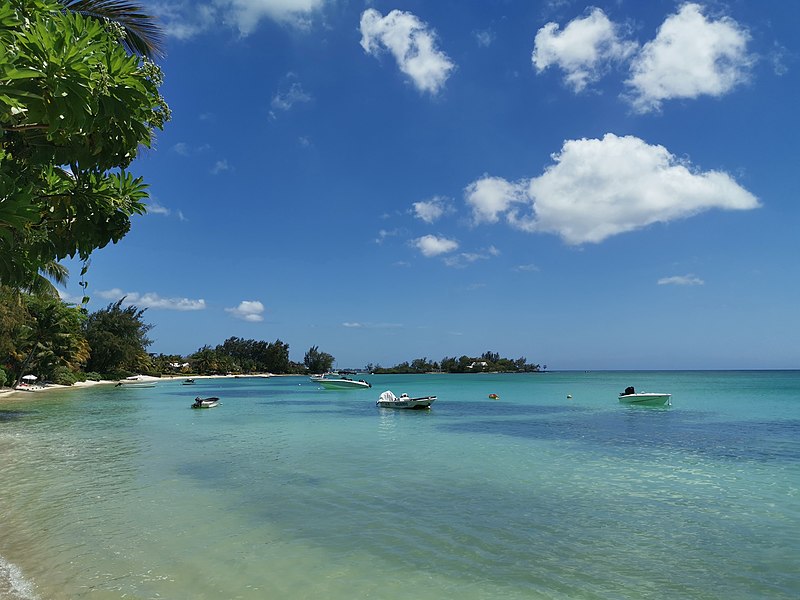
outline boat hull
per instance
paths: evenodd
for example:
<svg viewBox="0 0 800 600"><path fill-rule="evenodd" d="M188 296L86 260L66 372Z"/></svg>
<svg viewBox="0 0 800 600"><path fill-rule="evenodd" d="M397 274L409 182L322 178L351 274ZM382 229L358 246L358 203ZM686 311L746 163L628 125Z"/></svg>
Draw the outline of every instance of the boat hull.
<svg viewBox="0 0 800 600"><path fill-rule="evenodd" d="M438 398L435 396L428 396L430 397L410 398L398 398L394 400L379 400L375 403L378 407L385 408L400 409L421 410L430 409L432 403Z"/></svg>
<svg viewBox="0 0 800 600"><path fill-rule="evenodd" d="M189 406L194 409L201 409L212 408L218 406L220 402L218 397L212 397L204 399L198 397L192 405Z"/></svg>
<svg viewBox="0 0 800 600"><path fill-rule="evenodd" d="M621 394L619 397L619 402L627 404L635 405L658 406L671 405L671 394L655 393L637 393L633 394Z"/></svg>
<svg viewBox="0 0 800 600"><path fill-rule="evenodd" d="M356 389L371 388L370 384L366 382L358 380L340 379L321 379L317 381L324 389Z"/></svg>

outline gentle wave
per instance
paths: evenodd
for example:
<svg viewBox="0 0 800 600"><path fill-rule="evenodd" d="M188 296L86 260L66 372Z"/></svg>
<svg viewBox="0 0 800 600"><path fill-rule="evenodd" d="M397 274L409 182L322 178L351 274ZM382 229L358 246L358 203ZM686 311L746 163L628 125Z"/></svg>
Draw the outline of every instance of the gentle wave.
<svg viewBox="0 0 800 600"><path fill-rule="evenodd" d="M0 555L0 597L9 600L38 600L38 597L34 591L34 584L25 578L20 569L15 565L9 562Z"/></svg>

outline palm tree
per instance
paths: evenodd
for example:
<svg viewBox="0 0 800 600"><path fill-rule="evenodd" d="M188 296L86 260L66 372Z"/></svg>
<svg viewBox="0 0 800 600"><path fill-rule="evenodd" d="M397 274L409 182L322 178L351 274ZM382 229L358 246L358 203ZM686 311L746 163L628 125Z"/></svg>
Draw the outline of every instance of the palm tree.
<svg viewBox="0 0 800 600"><path fill-rule="evenodd" d="M120 25L127 33L121 44L130 52L151 59L164 56L163 41L163 34L154 16L145 14L139 4L122 0L59 0L66 10L101 19L107 19Z"/></svg>

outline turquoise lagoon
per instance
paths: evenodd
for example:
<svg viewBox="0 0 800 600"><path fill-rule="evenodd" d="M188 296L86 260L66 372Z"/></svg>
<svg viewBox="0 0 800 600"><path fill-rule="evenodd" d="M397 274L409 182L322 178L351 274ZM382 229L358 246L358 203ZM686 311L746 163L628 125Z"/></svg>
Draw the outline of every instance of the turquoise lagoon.
<svg viewBox="0 0 800 600"><path fill-rule="evenodd" d="M106 386L17 396L0 403L0 598L9 599L384 599L610 599L631 598L786 599L800 596L800 371L766 372L557 372L523 375L367 376L371 390L325 391L303 377L198 380L194 387L163 380L155 388L127 389ZM394 411L375 407L375 399L384 390L439 396L431 411ZM616 394L627 386L673 394L671 408L619 405ZM222 406L207 410L189 410L194 396L221 396Z"/></svg>

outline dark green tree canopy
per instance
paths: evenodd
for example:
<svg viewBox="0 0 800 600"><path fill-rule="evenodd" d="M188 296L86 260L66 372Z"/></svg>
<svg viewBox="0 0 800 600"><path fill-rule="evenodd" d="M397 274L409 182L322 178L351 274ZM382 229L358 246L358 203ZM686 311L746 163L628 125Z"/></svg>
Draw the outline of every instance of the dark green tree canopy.
<svg viewBox="0 0 800 600"><path fill-rule="evenodd" d="M317 346L312 346L306 353L304 359L304 363L309 372L314 373L324 373L331 370L335 359L332 355L324 352L320 352Z"/></svg>
<svg viewBox="0 0 800 600"><path fill-rule="evenodd" d="M86 337L91 349L91 355L87 364L87 370L107 374L121 371L132 372L148 371L150 360L146 348L153 342L146 336L153 326L142 321L145 310L132 306L122 307L125 297L105 308L89 314L86 324Z"/></svg>

